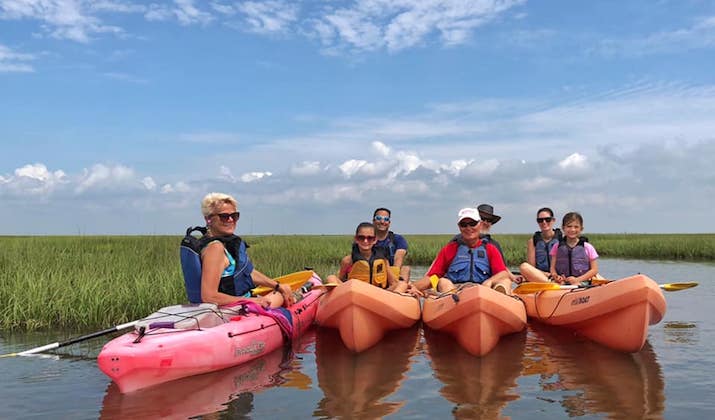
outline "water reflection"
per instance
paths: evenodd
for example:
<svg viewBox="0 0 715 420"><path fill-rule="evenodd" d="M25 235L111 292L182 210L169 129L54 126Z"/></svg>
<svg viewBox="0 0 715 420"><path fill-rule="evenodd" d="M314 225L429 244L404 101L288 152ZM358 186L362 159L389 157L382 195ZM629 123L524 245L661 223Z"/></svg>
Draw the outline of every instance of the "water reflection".
<svg viewBox="0 0 715 420"><path fill-rule="evenodd" d="M316 338L316 359L318 383L324 394L315 411L314 416L333 418L337 417L348 418L379 418L396 412L407 402L403 401L395 402L385 401L385 398L395 393L406 378L406 373L410 365L410 359L416 352L419 329L417 325L410 328L392 331L376 345L365 351L356 354L347 349L343 343L337 330L325 328L319 329Z"/></svg>
<svg viewBox="0 0 715 420"><path fill-rule="evenodd" d="M640 352L631 354L619 352L577 337L570 331L533 323L529 328L534 332L530 336L528 350L525 355L524 364L525 368L524 375L540 374L540 386L545 393L539 399L549 402L558 402L569 417L589 414L606 414L609 418L620 419L645 418L662 418L664 409L664 382L662 373L651 345L647 342Z"/></svg>
<svg viewBox="0 0 715 420"><path fill-rule="evenodd" d="M695 323L672 321L664 323L664 328L665 338L668 342L673 343L688 344L695 345L698 341L698 331Z"/></svg>
<svg viewBox="0 0 715 420"><path fill-rule="evenodd" d="M276 386L304 389L311 387L311 378L290 366L295 354L289 349L279 349L269 354L242 365L214 372L184 378L128 393L121 393L118 386L112 381L108 387L103 401L100 418L105 419L129 418L136 419L184 419L190 417L221 412L226 414L231 418L241 418L249 415L253 410L254 393ZM302 352L306 349L301 347L297 352Z"/></svg>
<svg viewBox="0 0 715 420"><path fill-rule="evenodd" d="M517 381L522 369L522 361L526 339L526 332L522 332L503 336L491 352L481 357L471 355L450 336L425 327L425 334L427 349L435 375L444 385L440 391L445 398L456 405L452 411L455 418L481 419L490 419L501 418L501 411L509 402L520 398L516 391Z"/></svg>

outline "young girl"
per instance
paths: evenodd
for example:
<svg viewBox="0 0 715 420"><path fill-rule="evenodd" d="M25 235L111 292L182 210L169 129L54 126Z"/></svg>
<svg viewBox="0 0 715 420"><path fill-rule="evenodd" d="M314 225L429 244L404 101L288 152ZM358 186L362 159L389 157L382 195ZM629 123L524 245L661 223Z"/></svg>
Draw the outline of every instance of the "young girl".
<svg viewBox="0 0 715 420"><path fill-rule="evenodd" d="M339 276L330 275L326 279L327 283L342 282L352 279L361 280L382 288L393 290L397 292L405 292L408 288L407 282L399 280L397 275L390 268L388 257L384 249L379 247L374 247L376 240L376 230L374 225L365 221L357 226L351 254L341 258Z"/></svg>
<svg viewBox="0 0 715 420"><path fill-rule="evenodd" d="M598 265L597 261L598 255L595 249L581 234L583 230L583 218L578 212L570 212L563 217L562 228L565 238L560 241L552 247L550 254L552 258L550 272L552 280L561 284L575 284L592 279L598 272Z"/></svg>

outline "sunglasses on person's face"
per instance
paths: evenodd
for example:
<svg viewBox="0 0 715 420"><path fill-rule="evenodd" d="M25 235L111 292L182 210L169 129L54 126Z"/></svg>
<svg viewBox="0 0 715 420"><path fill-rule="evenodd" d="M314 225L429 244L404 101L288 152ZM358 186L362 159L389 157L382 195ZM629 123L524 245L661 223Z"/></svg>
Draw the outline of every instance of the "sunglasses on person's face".
<svg viewBox="0 0 715 420"><path fill-rule="evenodd" d="M375 217L374 215L374 220L379 221L385 222L389 222L390 221L390 217L388 216L376 215Z"/></svg>
<svg viewBox="0 0 715 420"><path fill-rule="evenodd" d="M543 218L538 218L536 219L537 223L547 223L552 221L553 219L553 217L541 217Z"/></svg>
<svg viewBox="0 0 715 420"><path fill-rule="evenodd" d="M361 242L368 241L366 242L371 242L375 240L376 238L375 236L367 235L356 235L355 238L357 241Z"/></svg>
<svg viewBox="0 0 715 420"><path fill-rule="evenodd" d="M471 220L469 221L462 221L458 223L459 228L474 227L479 223L477 221Z"/></svg>
<svg viewBox="0 0 715 420"><path fill-rule="evenodd" d="M222 213L214 214L214 216L218 216L221 221L224 222L228 222L230 219L234 221L238 221L240 216L240 212L235 212L233 213Z"/></svg>

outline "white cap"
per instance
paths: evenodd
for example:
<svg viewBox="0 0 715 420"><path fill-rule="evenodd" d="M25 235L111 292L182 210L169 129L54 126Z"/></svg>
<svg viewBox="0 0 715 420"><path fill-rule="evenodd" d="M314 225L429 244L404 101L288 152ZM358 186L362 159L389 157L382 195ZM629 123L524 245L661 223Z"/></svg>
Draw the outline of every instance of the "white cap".
<svg viewBox="0 0 715 420"><path fill-rule="evenodd" d="M461 222L463 219L467 219L468 218L478 222L479 221L480 221L479 211L477 209L473 208L464 208L459 211L458 215L458 219L457 223Z"/></svg>

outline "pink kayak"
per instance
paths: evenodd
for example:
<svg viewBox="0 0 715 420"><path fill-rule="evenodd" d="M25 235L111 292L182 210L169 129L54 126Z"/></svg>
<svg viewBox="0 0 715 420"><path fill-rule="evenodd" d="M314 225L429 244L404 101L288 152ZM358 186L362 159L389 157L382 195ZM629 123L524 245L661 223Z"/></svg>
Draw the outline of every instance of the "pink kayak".
<svg viewBox="0 0 715 420"><path fill-rule="evenodd" d="M424 300L422 319L425 324L432 329L445 332L453 336L472 355L481 356L487 354L495 347L501 336L521 331L526 328L526 313L523 303L517 298L503 294L485 286L477 285L469 285L454 293L435 298L429 297Z"/></svg>
<svg viewBox="0 0 715 420"><path fill-rule="evenodd" d="M642 348L647 337L648 326L658 323L664 316L666 309L666 301L658 285L651 279L644 275L637 275L614 281L604 285L586 288L551 290L521 295L529 317L546 324L564 327L574 331L594 341L616 350L627 352L637 352Z"/></svg>
<svg viewBox="0 0 715 420"><path fill-rule="evenodd" d="M211 304L180 305L164 308L139 322L134 331L115 338L104 346L98 357L98 367L115 382L122 393L181 378L222 369L242 364L271 353L286 343L287 329L280 326L275 317L243 311L243 306L221 307ZM318 305L318 298L324 293L324 289L312 287L299 301L287 309L292 317L292 339L302 335L313 323ZM310 271L293 274L305 276L305 281L315 287L322 284L318 276Z"/></svg>

